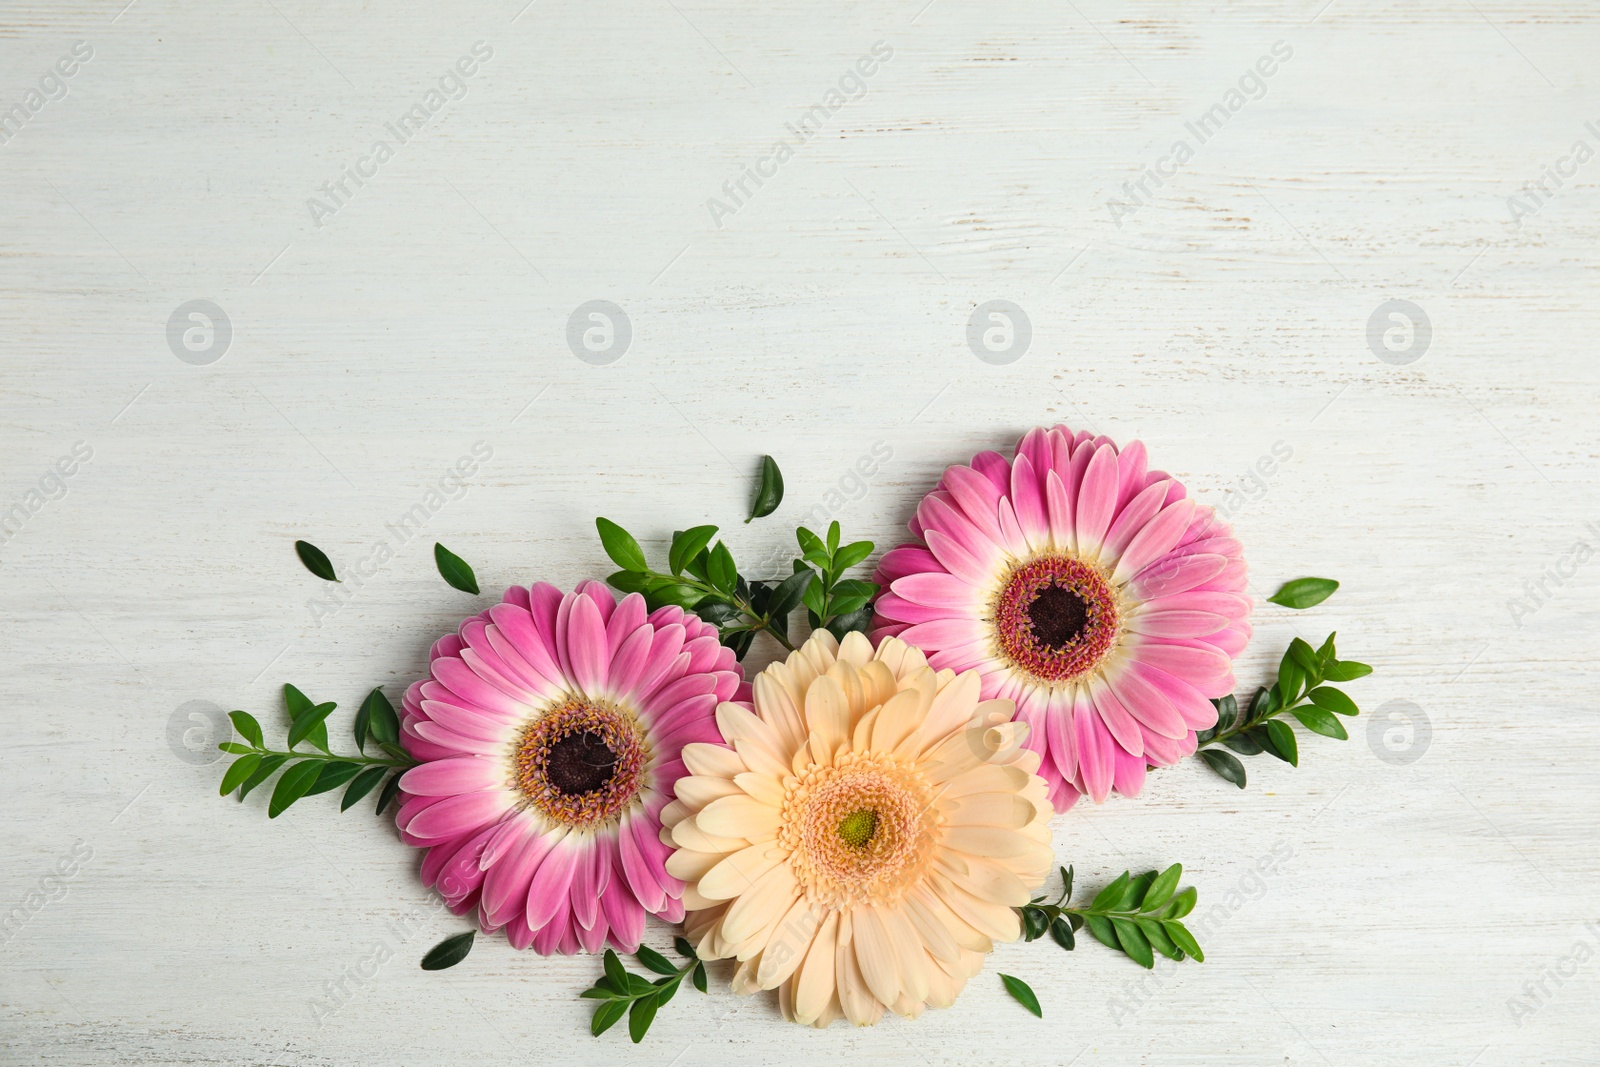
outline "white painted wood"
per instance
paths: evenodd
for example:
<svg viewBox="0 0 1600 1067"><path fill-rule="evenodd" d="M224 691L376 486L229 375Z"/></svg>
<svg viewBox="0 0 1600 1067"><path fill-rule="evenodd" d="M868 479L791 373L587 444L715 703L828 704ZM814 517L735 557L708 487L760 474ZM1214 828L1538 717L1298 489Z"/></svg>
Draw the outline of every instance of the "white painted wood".
<svg viewBox="0 0 1600 1067"><path fill-rule="evenodd" d="M487 2L365 6L270 0L35 0L0 10L0 109L21 102L81 40L94 52L0 149L7 218L0 244L0 506L52 493L0 549L0 907L53 896L0 944L0 1060L20 1064L748 1063L1587 1064L1596 1060L1591 1004L1600 988L1595 683L1597 563L1596 177L1571 151L1600 148L1596 13L1579 2L986 3ZM1240 681L1253 685L1291 636L1339 630L1342 649L1379 667L1353 690L1369 713L1412 701L1432 728L1419 760L1384 762L1361 721L1350 743L1306 739L1301 770L1253 761L1243 794L1191 764L1153 776L1145 795L1057 819L1057 852L1091 886L1126 866L1181 860L1201 893L1207 963L1143 973L1099 947L1003 946L954 1008L864 1031L792 1029L765 998L681 995L642 1046L589 1038L578 993L599 970L592 958L541 959L487 939L459 970L428 976L414 961L459 922L434 910L393 830L314 799L277 821L215 796L221 768L183 762L169 746L169 723L189 700L273 715L276 686L290 679L350 709L375 682L397 688L422 670L429 641L477 603L437 579L428 546L440 539L475 564L485 587L604 574L591 519L603 512L662 545L675 524L722 522L743 560L771 556L814 503L885 546L942 467L1053 419L1148 443L1154 458L1218 505L1278 443L1293 453L1235 512L1259 594L1306 572L1339 577L1339 596L1303 616L1264 605ZM707 206L880 41L894 54L719 227ZM320 626L306 606L318 587L289 551L301 535L323 546L347 575L387 539L396 555ZM624 307L634 334L621 360L594 367L568 351L567 317L591 299ZM1032 344L1014 364L981 363L964 340L969 313L996 298L1025 309ZM233 339L220 362L191 366L167 347L168 316L194 298L225 309ZM1423 307L1433 334L1420 360L1392 366L1368 348L1368 317L1389 298ZM385 532L481 440L494 454L408 544ZM481 40L494 52L406 144L385 130ZM1293 54L1202 144L1187 129L1278 43ZM387 135L395 153L319 227L305 202ZM789 498L772 521L738 524L761 452L783 462ZM1195 152L1117 226L1106 204L1187 136ZM375 954L392 956L319 1028L308 1005ZM1555 165L1571 171L1538 209L1515 221L1507 199ZM995 971L1026 976L1046 1004L1041 1024L1005 999ZM878 442L893 455L862 487L850 470ZM48 473L76 444L93 455L57 488Z"/></svg>

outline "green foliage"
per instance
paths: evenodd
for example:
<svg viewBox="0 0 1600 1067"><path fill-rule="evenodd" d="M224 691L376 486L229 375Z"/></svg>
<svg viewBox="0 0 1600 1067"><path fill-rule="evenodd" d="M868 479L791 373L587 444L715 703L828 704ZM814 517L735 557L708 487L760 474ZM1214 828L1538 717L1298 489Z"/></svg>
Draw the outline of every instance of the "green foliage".
<svg viewBox="0 0 1600 1067"><path fill-rule="evenodd" d="M421 969L430 971L446 969L454 966L463 960L470 952L475 939L476 930L470 930L447 938L436 945L424 956L420 963Z"/></svg>
<svg viewBox="0 0 1600 1067"><path fill-rule="evenodd" d="M1293 609L1302 610L1316 605L1327 599L1340 587L1336 580L1322 578L1308 577L1293 580L1283 584L1275 594L1267 599L1271 602Z"/></svg>
<svg viewBox="0 0 1600 1067"><path fill-rule="evenodd" d="M297 540L294 544L295 551L303 564L310 572L326 581L339 582L330 560L320 548L304 540Z"/></svg>
<svg viewBox="0 0 1600 1067"><path fill-rule="evenodd" d="M1025 1008L1037 1017L1042 1019L1042 1010L1036 995L1027 983L1015 977L1001 973L999 976L1006 991Z"/></svg>
<svg viewBox="0 0 1600 1067"><path fill-rule="evenodd" d="M871 619L870 603L881 587L871 582L841 577L845 571L865 561L875 547L871 541L863 541L840 545L840 524L836 521L829 526L826 540L804 527L795 530L802 557L794 562L795 574L811 574L815 578L806 588L802 597L812 629L826 628L839 640L853 630L865 631Z"/></svg>
<svg viewBox="0 0 1600 1067"><path fill-rule="evenodd" d="M463 560L440 543L436 543L434 552L437 569L446 582L454 588L477 596L480 591L473 569Z"/></svg>
<svg viewBox="0 0 1600 1067"><path fill-rule="evenodd" d="M374 689L364 701L353 723L353 736L360 755L347 756L334 753L329 746L326 721L337 706L334 702L315 704L293 685L284 685L284 698L289 724L285 750L267 748L263 730L256 718L241 710L230 712L230 718L245 743L226 742L218 747L237 757L225 770L219 791L223 796L236 792L240 801L282 769L268 804L268 818L275 818L303 798L346 787L340 810L349 810L388 777L376 808L380 815L398 792L400 775L416 763L399 743L399 718L380 689ZM374 742L384 756L366 756L367 741ZM319 751L307 751L300 747L308 743Z"/></svg>
<svg viewBox="0 0 1600 1067"><path fill-rule="evenodd" d="M1221 745L1240 755L1251 756L1265 753L1297 767L1299 758L1297 737L1285 714L1315 734L1344 741L1349 736L1339 717L1359 715L1357 704L1341 690L1323 683L1332 680L1345 681L1370 675L1372 668L1364 663L1338 660L1334 634L1330 634L1317 650L1298 637L1293 640L1280 661L1277 678L1272 685L1259 687L1246 708L1241 709L1232 694L1212 702L1219 712L1216 725L1198 733L1198 756L1217 774L1242 790L1248 781L1243 763L1234 755L1212 746Z"/></svg>
<svg viewBox="0 0 1600 1067"><path fill-rule="evenodd" d="M1183 866L1175 864L1160 872L1150 870L1136 877L1126 871L1102 889L1086 907L1069 907L1075 877L1071 867L1060 869L1064 888L1054 902L1041 895L1019 909L1024 939L1031 942L1048 934L1060 947L1072 951L1076 946L1076 933L1085 928L1102 944L1121 952L1145 968L1152 968L1156 952L1175 961L1188 957L1203 962L1204 955L1181 920L1194 909L1198 892L1192 887L1178 890Z"/></svg>
<svg viewBox="0 0 1600 1067"><path fill-rule="evenodd" d="M775 511L782 501L784 490L782 474L772 456L767 455L762 458L760 478L756 495L752 502L749 516L745 519L746 524L757 518L765 517Z"/></svg>
<svg viewBox="0 0 1600 1067"><path fill-rule="evenodd" d="M707 992L707 981L704 966L686 939L679 937L674 940L675 949L690 961L680 968L654 949L642 945L635 956L639 962L660 977L653 979L627 971L615 951L607 949L604 956L602 977L580 997L597 1001L591 1020L591 1033L598 1037L627 1014L631 1040L636 1044L642 1041L658 1010L673 998L686 975L699 992Z"/></svg>

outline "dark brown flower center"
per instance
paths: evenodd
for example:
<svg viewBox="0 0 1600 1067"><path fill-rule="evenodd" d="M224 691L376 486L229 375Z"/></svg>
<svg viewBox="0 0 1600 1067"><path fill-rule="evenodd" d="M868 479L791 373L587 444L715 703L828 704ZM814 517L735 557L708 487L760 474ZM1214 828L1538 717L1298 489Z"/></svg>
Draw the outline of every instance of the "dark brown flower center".
<svg viewBox="0 0 1600 1067"><path fill-rule="evenodd" d="M1094 672L1116 645L1122 632L1116 594L1105 575L1089 564L1067 555L1045 555L1015 566L995 598L992 618L997 645L1013 666L1038 681L1048 684L1070 682Z"/></svg>
<svg viewBox="0 0 1600 1067"><path fill-rule="evenodd" d="M1053 650L1060 650L1080 636L1089 620L1089 609L1084 599L1074 591L1061 585L1051 584L1039 590L1027 611L1035 640Z"/></svg>
<svg viewBox="0 0 1600 1067"><path fill-rule="evenodd" d="M574 696L546 708L526 725L513 753L511 770L514 784L532 806L557 823L578 828L590 827L613 820L636 801L647 782L650 753L642 728L632 712L607 702Z"/></svg>
<svg viewBox="0 0 1600 1067"><path fill-rule="evenodd" d="M545 759L545 775L552 786L563 795L578 795L593 792L605 786L616 773L617 756L600 735L591 730L566 734L548 748Z"/></svg>

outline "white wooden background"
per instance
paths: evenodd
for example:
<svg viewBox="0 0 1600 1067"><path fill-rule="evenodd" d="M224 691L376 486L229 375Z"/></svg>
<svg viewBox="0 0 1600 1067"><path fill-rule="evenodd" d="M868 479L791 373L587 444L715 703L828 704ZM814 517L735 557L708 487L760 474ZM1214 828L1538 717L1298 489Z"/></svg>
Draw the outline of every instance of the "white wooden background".
<svg viewBox="0 0 1600 1067"><path fill-rule="evenodd" d="M22 101L81 40L93 53L0 149L6 220L0 238L0 504L26 516L0 548L0 907L23 909L0 941L0 1059L15 1064L1082 1064L1594 1064L1600 969L1596 646L1600 540L1596 211L1600 163L1572 156L1575 140L1600 149L1599 15L1582 2L1308 0L1280 3L649 0L347 4L317 0L28 0L0 5L0 112ZM1301 616L1262 603L1239 683L1253 687L1291 636L1339 631L1341 649L1378 669L1351 689L1367 711L1347 744L1307 737L1299 771L1258 757L1242 794L1193 763L1152 775L1145 795L1058 818L1055 847L1090 889L1121 869L1181 860L1200 893L1205 962L1144 972L1097 946L1003 945L954 1008L865 1030L791 1028L768 999L683 993L640 1047L585 1031L593 958L542 959L487 938L457 970L426 975L415 961L462 922L437 911L391 826L318 797L269 823L263 796L222 801L194 707L247 708L281 729L275 692L288 680L351 711L367 687L416 678L433 637L482 604L438 580L430 548L439 539L475 564L486 591L540 578L565 585L608 571L591 524L603 512L663 549L673 527L722 522L746 564L773 557L813 505L886 547L943 466L1054 420L1133 438L1212 504L1233 499L1258 596L1304 573L1339 577L1341 593ZM306 205L480 40L493 50L466 87L319 228ZM881 40L893 58L719 228L706 205ZM1281 40L1293 56L1120 227L1107 206ZM347 575L387 542L396 553L330 618L306 606L322 587L292 557L297 536L319 543ZM622 359L595 366L568 350L567 318L591 299L625 308L634 336ZM1031 345L1007 366L979 361L965 339L974 307L1012 300L1031 321ZM190 299L215 301L233 327L223 358L195 366L168 347L167 319ZM1391 298L1423 308L1432 339L1414 363L1378 359L1367 322ZM493 456L408 544L385 531L478 442ZM773 520L739 525L760 453L781 460L789 496ZM1557 164L1569 173L1538 210L1514 221L1507 199ZM1001 992L997 970L1030 980L1046 1009L1035 1022ZM326 1020L312 1013L330 983L364 970ZM859 485L849 472L879 441L893 456ZM58 486L49 473L77 444L93 455ZM1276 446L1293 454L1258 486L1247 475Z"/></svg>

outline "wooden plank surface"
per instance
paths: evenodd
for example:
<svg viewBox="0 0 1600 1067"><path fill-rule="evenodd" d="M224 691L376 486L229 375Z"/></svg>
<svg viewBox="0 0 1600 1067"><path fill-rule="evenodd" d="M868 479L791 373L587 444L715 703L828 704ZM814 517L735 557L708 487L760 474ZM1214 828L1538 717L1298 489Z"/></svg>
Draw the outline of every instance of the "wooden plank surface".
<svg viewBox="0 0 1600 1067"><path fill-rule="evenodd" d="M1600 971L1596 651L1600 534L1597 326L1598 15L1581 2L1023 3L484 2L446 4L37 0L0 7L0 122L6 222L0 241L0 511L19 506L0 550L0 907L23 909L0 943L0 1061L21 1064L883 1063L888 1064L1593 1064ZM673 527L722 523L740 559L780 569L794 522L823 514L887 548L942 467L1055 420L1147 443L1155 461L1232 515L1260 598L1288 577L1324 573L1345 583L1334 600L1302 615L1261 603L1239 680L1253 687L1291 637L1339 630L1341 650L1379 668L1351 689L1366 710L1348 744L1307 738L1300 770L1254 761L1242 794L1192 763L1152 775L1145 795L1058 817L1055 849L1089 887L1125 868L1181 860L1199 892L1205 962L1145 972L1096 946L1003 945L954 1008L865 1030L803 1031L780 1022L771 998L689 993L663 1011L645 1045L589 1038L578 993L599 971L592 958L542 959L484 939L460 969L425 975L415 960L461 923L437 909L391 827L315 799L268 824L264 798L223 802L191 710L242 707L269 718L284 680L341 703L336 733L368 687L416 678L431 640L480 603L438 581L430 554L437 539L473 563L485 590L606 573L591 519L608 514L661 551ZM968 345L969 316L996 299L1019 308L1032 336L1018 358ZM369 577L332 613L289 549L300 536ZM593 300L623 308L632 336L619 355L568 346L569 319ZM779 457L789 496L773 520L739 525L761 453ZM232 338L181 337L195 299L222 309ZM1005 998L995 971L1025 976L1045 1004L1040 1023ZM475 446L489 458L441 500L428 495ZM1378 312L1391 300L1420 309L1428 330ZM429 515L420 533L394 526L419 503Z"/></svg>

